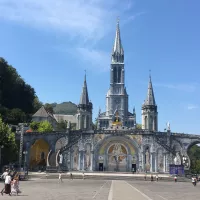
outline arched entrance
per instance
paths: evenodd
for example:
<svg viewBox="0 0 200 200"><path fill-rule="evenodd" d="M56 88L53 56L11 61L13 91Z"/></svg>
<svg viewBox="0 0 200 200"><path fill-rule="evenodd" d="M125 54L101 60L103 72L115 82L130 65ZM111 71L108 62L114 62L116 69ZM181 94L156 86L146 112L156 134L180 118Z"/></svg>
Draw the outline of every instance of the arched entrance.
<svg viewBox="0 0 200 200"><path fill-rule="evenodd" d="M134 139L130 139L130 137L122 136L107 136L99 142L95 148L95 160L94 165L95 163L95 169L98 171L119 171L123 172L130 171L139 169L139 159L138 152L139 148L137 143Z"/></svg>
<svg viewBox="0 0 200 200"><path fill-rule="evenodd" d="M120 143L113 143L108 149L107 155L108 157L108 171L127 171L127 155L128 157L127 151L124 145Z"/></svg>
<svg viewBox="0 0 200 200"><path fill-rule="evenodd" d="M42 139L39 139L34 142L35 143L31 146L30 153L30 168L33 169L44 169L46 166L47 157L49 150L49 145L46 141Z"/></svg>

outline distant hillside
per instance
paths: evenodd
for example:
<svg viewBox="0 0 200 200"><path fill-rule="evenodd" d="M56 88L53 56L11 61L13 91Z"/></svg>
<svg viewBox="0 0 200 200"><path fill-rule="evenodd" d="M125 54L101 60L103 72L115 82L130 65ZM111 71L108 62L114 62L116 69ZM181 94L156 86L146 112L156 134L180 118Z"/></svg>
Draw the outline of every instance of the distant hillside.
<svg viewBox="0 0 200 200"><path fill-rule="evenodd" d="M53 103L51 104L53 108L55 114L60 114L73 115L77 113L77 105L71 102L62 102L64 103L56 104L58 103Z"/></svg>

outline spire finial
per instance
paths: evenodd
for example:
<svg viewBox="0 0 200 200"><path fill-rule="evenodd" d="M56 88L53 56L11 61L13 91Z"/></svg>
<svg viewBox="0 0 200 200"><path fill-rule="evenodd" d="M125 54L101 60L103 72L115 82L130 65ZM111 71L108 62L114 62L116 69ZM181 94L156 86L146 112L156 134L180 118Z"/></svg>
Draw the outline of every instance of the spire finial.
<svg viewBox="0 0 200 200"><path fill-rule="evenodd" d="M117 20L117 24L119 24L120 19L118 15Z"/></svg>
<svg viewBox="0 0 200 200"><path fill-rule="evenodd" d="M151 68L149 71L149 78L151 82Z"/></svg>
<svg viewBox="0 0 200 200"><path fill-rule="evenodd" d="M83 71L85 72L84 81L86 81L86 69Z"/></svg>

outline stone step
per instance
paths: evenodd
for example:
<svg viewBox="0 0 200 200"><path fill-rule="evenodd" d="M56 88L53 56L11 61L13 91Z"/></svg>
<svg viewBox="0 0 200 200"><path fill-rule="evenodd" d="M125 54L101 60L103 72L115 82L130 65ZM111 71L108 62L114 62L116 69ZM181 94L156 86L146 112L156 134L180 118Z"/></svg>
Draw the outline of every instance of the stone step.
<svg viewBox="0 0 200 200"><path fill-rule="evenodd" d="M118 176L100 175L85 175L85 179L98 180L139 180L144 181L144 177L142 176ZM40 174L42 175L29 175L30 178L37 178L39 177L41 179L58 179L59 174L49 174L48 173L47 178L45 174ZM161 177L160 176L159 181L168 181L173 182L174 180L174 178L172 177ZM191 182L191 180L187 178L183 177L178 177L177 181L180 182ZM83 179L82 174L75 174L74 176L73 174L73 179ZM63 174L62 177L64 179L70 179L70 177L71 176ZM151 181L150 177L147 177L146 181ZM155 181L156 181L155 177L154 180Z"/></svg>

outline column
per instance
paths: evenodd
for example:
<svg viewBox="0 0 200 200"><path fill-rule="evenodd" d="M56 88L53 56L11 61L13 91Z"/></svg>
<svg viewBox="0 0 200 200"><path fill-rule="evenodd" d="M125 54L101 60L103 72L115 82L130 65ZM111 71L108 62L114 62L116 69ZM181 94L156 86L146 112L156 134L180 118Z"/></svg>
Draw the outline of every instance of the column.
<svg viewBox="0 0 200 200"><path fill-rule="evenodd" d="M94 153L95 152L91 151L91 158L90 171L93 171L93 161L94 157L93 159L94 155Z"/></svg>
<svg viewBox="0 0 200 200"><path fill-rule="evenodd" d="M169 172L169 168L168 159L168 154L166 154L166 159L165 157L166 161L166 172Z"/></svg>
<svg viewBox="0 0 200 200"><path fill-rule="evenodd" d="M155 172L157 172L157 154L155 152Z"/></svg>
<svg viewBox="0 0 200 200"><path fill-rule="evenodd" d="M144 171L144 156L143 152L141 152L142 156L142 171Z"/></svg>
<svg viewBox="0 0 200 200"><path fill-rule="evenodd" d="M82 151L82 170L85 170L85 151Z"/></svg>
<svg viewBox="0 0 200 200"><path fill-rule="evenodd" d="M152 153L150 153L150 172L154 171L152 169L153 160L152 157Z"/></svg>
<svg viewBox="0 0 200 200"><path fill-rule="evenodd" d="M81 168L81 152L79 150L78 161L78 170L82 169Z"/></svg>
<svg viewBox="0 0 200 200"><path fill-rule="evenodd" d="M163 163L164 168L163 166L163 172L166 172L166 154L164 154Z"/></svg>

